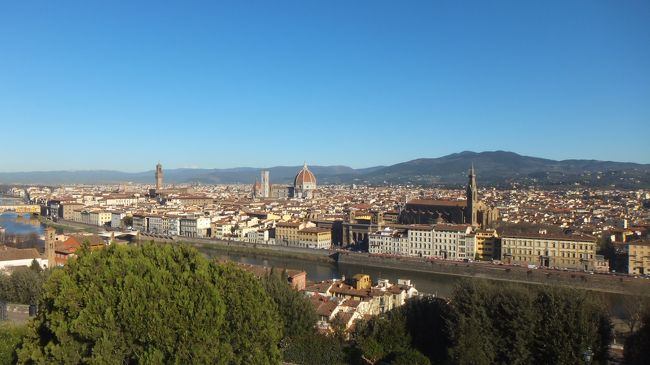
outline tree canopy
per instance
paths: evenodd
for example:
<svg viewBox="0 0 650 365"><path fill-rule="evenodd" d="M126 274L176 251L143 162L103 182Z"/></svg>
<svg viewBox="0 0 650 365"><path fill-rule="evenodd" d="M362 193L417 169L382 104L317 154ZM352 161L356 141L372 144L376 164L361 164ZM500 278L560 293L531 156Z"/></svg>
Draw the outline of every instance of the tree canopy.
<svg viewBox="0 0 650 365"><path fill-rule="evenodd" d="M72 260L62 269L54 270L45 284L38 315L30 324L22 347L18 349L19 362L60 363L173 363L266 364L277 363L281 356L277 345L281 335L281 324L270 299L258 281L250 274L231 266L207 261L195 250L186 246L157 246L146 244L138 247L112 246L104 250L87 252Z"/></svg>
<svg viewBox="0 0 650 365"><path fill-rule="evenodd" d="M353 339L353 345L364 362L398 364L408 360L414 363L424 363L422 356L433 364L523 364L534 363L577 364L584 363L584 354L589 348L594 352L594 363L604 363L612 334L611 324L605 310L588 292L547 287L529 287L513 284L496 284L474 279L461 282L448 302L441 299L427 297L412 299L405 305L388 313L358 324Z"/></svg>
<svg viewBox="0 0 650 365"><path fill-rule="evenodd" d="M34 260L29 268L17 268L9 275L0 275L0 301L21 304L35 304L40 296L43 283L49 271L41 269L37 262Z"/></svg>

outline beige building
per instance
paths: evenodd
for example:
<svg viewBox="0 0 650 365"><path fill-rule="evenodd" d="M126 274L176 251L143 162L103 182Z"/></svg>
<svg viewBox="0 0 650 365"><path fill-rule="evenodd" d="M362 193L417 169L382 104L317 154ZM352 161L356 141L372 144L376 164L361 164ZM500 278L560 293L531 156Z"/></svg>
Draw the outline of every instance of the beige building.
<svg viewBox="0 0 650 365"><path fill-rule="evenodd" d="M305 228L298 231L299 247L310 248L323 249L327 249L331 247L331 231L330 229L314 227L308 227L310 228Z"/></svg>
<svg viewBox="0 0 650 365"><path fill-rule="evenodd" d="M475 232L476 250L477 259L481 260L500 259L499 254L497 248L498 248L497 241L498 235L495 229L480 229Z"/></svg>
<svg viewBox="0 0 650 365"><path fill-rule="evenodd" d="M300 241L299 230L306 228L315 227L315 224L311 222L277 222L275 230L275 242L277 245L294 246L298 246Z"/></svg>
<svg viewBox="0 0 650 365"><path fill-rule="evenodd" d="M571 269L593 270L595 266L596 238L589 236L555 234L547 234L543 229L537 233L527 234L502 234L501 240L501 260L505 263L511 264L532 265L544 267L573 268Z"/></svg>
<svg viewBox="0 0 650 365"><path fill-rule="evenodd" d="M647 241L633 241L628 244L628 274L645 275L650 274L650 241L646 240Z"/></svg>

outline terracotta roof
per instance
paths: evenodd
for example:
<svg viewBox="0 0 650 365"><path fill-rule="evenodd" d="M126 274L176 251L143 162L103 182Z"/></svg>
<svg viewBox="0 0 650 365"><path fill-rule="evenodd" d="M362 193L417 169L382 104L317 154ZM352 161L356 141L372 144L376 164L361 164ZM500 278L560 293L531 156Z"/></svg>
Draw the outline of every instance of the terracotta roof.
<svg viewBox="0 0 650 365"><path fill-rule="evenodd" d="M407 202L407 207L410 205L418 205L435 206L458 207L464 207L468 206L466 201L439 200L419 199L415 199Z"/></svg>
<svg viewBox="0 0 650 365"><path fill-rule="evenodd" d="M294 186L297 186L302 185L306 183L311 183L316 184L316 179L314 174L308 169L306 163L303 168L299 171L294 180Z"/></svg>
<svg viewBox="0 0 650 365"><path fill-rule="evenodd" d="M34 248L20 249L9 248L5 248L7 249L0 250L0 261L7 261L20 260L40 258L38 251Z"/></svg>

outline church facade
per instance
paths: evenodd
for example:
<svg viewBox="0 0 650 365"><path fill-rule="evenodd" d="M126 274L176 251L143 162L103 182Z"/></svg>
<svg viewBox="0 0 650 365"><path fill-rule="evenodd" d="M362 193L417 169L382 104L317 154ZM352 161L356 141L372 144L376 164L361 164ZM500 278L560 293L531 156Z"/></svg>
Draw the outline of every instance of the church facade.
<svg viewBox="0 0 650 365"><path fill-rule="evenodd" d="M412 200L406 203L400 214L399 221L403 224L437 224L442 223L465 224L470 224L473 226L485 228L492 226L498 218L498 209L490 207L479 199L478 189L476 181L476 176L473 165L468 174L469 181L466 190L466 200L452 201L454 200L440 200L418 199Z"/></svg>

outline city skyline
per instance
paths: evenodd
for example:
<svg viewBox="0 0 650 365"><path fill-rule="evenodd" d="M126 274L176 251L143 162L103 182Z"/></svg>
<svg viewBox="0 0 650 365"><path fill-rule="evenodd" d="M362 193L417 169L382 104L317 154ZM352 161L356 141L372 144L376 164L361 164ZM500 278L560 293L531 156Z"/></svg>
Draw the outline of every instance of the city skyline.
<svg viewBox="0 0 650 365"><path fill-rule="evenodd" d="M504 150L551 159L589 159L650 163L650 146L627 141L624 148L611 148L615 136L646 135L650 132L650 47L648 28L650 4L642 1L619 3L584 1L535 4L515 2L458 4L442 2L414 2L407 4L365 2L216 4L156 3L145 4L18 3L4 4L0 13L0 41L3 46L0 62L0 113L4 151L16 151L21 158L2 160L0 171L93 170L144 171L159 159L168 167L229 168L247 166L299 165L304 161L314 165L346 165L356 168L383 165L465 151ZM57 153L43 153L50 144Z"/></svg>

